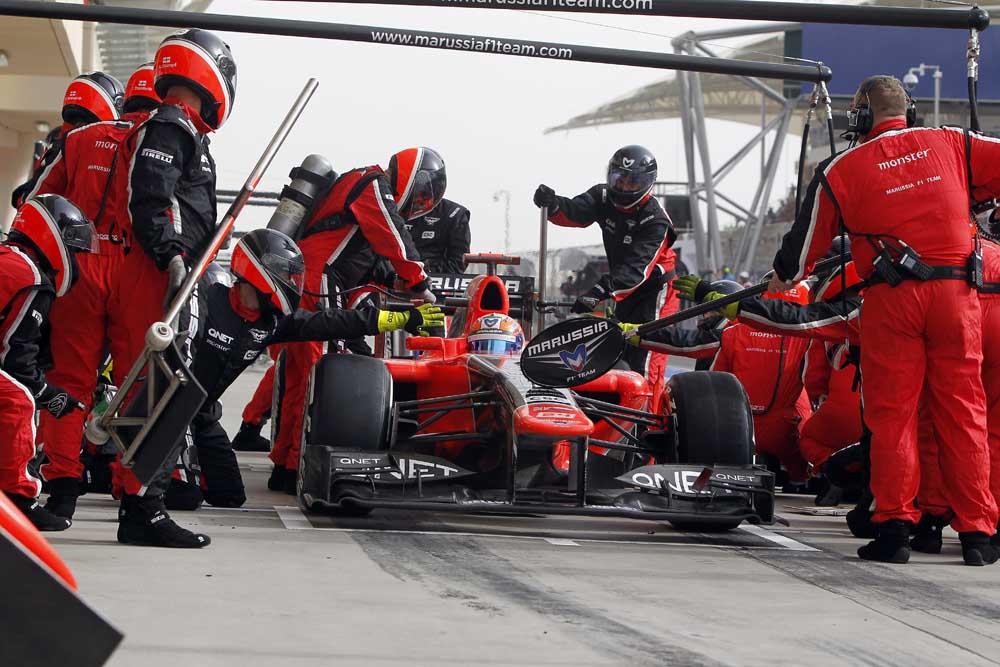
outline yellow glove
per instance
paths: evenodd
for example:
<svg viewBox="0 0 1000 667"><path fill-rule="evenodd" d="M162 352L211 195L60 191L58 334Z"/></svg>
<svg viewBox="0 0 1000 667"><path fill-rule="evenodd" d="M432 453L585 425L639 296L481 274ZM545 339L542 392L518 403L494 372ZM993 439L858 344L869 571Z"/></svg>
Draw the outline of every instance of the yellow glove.
<svg viewBox="0 0 1000 667"><path fill-rule="evenodd" d="M440 307L426 303L406 311L391 311L385 310L379 311L378 320L378 333L384 333L403 329L414 335L429 336L427 329L444 327L445 321L445 316Z"/></svg>
<svg viewBox="0 0 1000 667"><path fill-rule="evenodd" d="M378 316L378 332L383 333L390 332L402 329L406 326L410 319L411 315L409 311L402 311L380 310Z"/></svg>
<svg viewBox="0 0 1000 667"><path fill-rule="evenodd" d="M430 335L429 329L443 329L445 325L445 316L440 307L430 303L425 303L410 311L410 318L405 328L409 332L415 335L426 336Z"/></svg>
<svg viewBox="0 0 1000 667"><path fill-rule="evenodd" d="M737 319L739 312L739 302L734 302L729 304L728 304L719 309L720 313L729 320L733 321ZM726 295L713 291L706 295L703 302L707 302L723 298Z"/></svg>
<svg viewBox="0 0 1000 667"><path fill-rule="evenodd" d="M671 285L680 297L689 301L698 302L700 296L704 296L705 289L699 290L699 287L703 282L706 288L708 283L702 280L695 274L689 274L672 280Z"/></svg>
<svg viewBox="0 0 1000 667"><path fill-rule="evenodd" d="M642 325L631 323L618 323L619 327L625 336L627 343L633 346L638 346L640 342L640 337L633 332Z"/></svg>

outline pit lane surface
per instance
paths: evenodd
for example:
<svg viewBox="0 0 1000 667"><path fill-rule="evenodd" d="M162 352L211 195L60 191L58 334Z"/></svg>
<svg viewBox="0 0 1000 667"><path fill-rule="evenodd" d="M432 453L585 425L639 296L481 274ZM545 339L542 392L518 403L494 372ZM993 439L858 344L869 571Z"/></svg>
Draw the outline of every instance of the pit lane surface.
<svg viewBox="0 0 1000 667"><path fill-rule="evenodd" d="M291 497L265 490L269 465L261 453L240 456L251 499L243 510L204 509L174 517L213 536L213 545L197 552L119 546L115 541L115 503L106 497L84 496L73 529L49 537L76 574L83 595L123 630L127 638L109 664L118 667L196 665L582 665L981 665L1000 664L1000 567L964 568L955 534L948 536L942 556L915 554L907 567L862 563L853 554L861 542L849 536L841 518L797 514L811 499L779 496L778 510L792 525L711 535L679 533L660 523L573 517L494 517L378 512L363 521L307 517L294 508ZM242 403L260 375L248 372L230 395L227 426L233 433Z"/></svg>

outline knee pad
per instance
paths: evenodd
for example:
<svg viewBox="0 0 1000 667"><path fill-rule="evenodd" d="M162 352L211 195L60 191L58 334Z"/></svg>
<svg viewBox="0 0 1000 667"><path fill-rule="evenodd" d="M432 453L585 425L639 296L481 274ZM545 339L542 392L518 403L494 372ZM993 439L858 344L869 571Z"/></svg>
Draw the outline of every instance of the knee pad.
<svg viewBox="0 0 1000 667"><path fill-rule="evenodd" d="M164 503L168 510L183 511L194 511L200 507L204 499L201 489L196 485L175 479L172 479L164 497Z"/></svg>
<svg viewBox="0 0 1000 667"><path fill-rule="evenodd" d="M235 491L216 493L209 491L205 491L205 501L211 505L217 507L237 508L243 506L246 501L246 496L243 490Z"/></svg>

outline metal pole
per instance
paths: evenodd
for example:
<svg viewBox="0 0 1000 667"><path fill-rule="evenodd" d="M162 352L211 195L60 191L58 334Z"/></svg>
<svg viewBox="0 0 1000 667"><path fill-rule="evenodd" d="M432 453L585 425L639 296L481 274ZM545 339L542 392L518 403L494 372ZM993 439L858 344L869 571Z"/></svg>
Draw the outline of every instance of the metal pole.
<svg viewBox="0 0 1000 667"><path fill-rule="evenodd" d="M765 129L767 125L766 103L766 99L762 93L761 98L761 139L760 146L761 150L760 157L760 172L762 179L766 168L766 138Z"/></svg>
<svg viewBox="0 0 1000 667"><path fill-rule="evenodd" d="M708 202L708 226L707 224L709 255L709 266L712 271L716 270L723 261L718 223L718 213L714 194L715 186L711 166L711 160L709 151L702 91L699 74L692 74L690 94L694 114L695 138L698 146L704 181L703 186Z"/></svg>
<svg viewBox="0 0 1000 667"><path fill-rule="evenodd" d="M255 190L264 174L308 103L319 84L318 79L310 78L290 109L248 177L242 189L236 197L219 224L208 251L202 255L189 273L165 316L164 320L168 325L173 323L190 297L196 285L215 256L231 230L237 218Z"/></svg>
<svg viewBox="0 0 1000 667"><path fill-rule="evenodd" d="M307 0L305 1L347 4L371 4L480 9L530 9L538 11L654 16L681 16L686 17L812 23L830 23L934 28L965 29L973 27L983 31L989 23L989 13L977 7L968 10L837 5L780 1L748 0L642 0L630 3L594 2L546 2L538 6L525 7L527 3L508 0L468 0L464 3L452 0Z"/></svg>
<svg viewBox="0 0 1000 667"><path fill-rule="evenodd" d="M933 75L934 83L934 94L933 123L935 127L940 127L940 105L942 81L942 77L943 75L940 67L937 67Z"/></svg>
<svg viewBox="0 0 1000 667"><path fill-rule="evenodd" d="M697 179L696 175L691 116L689 83L687 72L678 72L677 76L680 86L680 111L686 163L689 204L696 245L696 257L699 272L704 272L708 266L707 257L707 248L704 225L701 218Z"/></svg>
<svg viewBox="0 0 1000 667"><path fill-rule="evenodd" d="M749 154L758 143L764 144L763 140L770 131L777 127L780 122L780 116L776 116L766 123L759 132L742 147L719 168L713 174L716 184L725 178L740 161Z"/></svg>
<svg viewBox="0 0 1000 667"><path fill-rule="evenodd" d="M447 33L310 21L98 5L82 5L31 0L0 0L0 15L183 28L201 28L210 30L329 39L380 45L389 45L567 61L589 62L660 69L675 69L803 81L829 80L832 76L830 68L736 60L724 60L698 56L638 51L454 33Z"/></svg>
<svg viewBox="0 0 1000 667"><path fill-rule="evenodd" d="M548 220L549 214L548 207L541 207L540 212L539 249L538 260L538 300L539 302L537 331L542 331L545 327L545 308L544 303L546 299L547 287L547 240Z"/></svg>
<svg viewBox="0 0 1000 667"><path fill-rule="evenodd" d="M763 226L766 222L766 216L769 206L769 201L782 151L784 142L787 135L794 108L794 102L789 102L783 112L782 122L777 131L771 150L767 165L763 191L759 204L757 223L753 230L752 236L741 265L741 270L750 271L752 267Z"/></svg>

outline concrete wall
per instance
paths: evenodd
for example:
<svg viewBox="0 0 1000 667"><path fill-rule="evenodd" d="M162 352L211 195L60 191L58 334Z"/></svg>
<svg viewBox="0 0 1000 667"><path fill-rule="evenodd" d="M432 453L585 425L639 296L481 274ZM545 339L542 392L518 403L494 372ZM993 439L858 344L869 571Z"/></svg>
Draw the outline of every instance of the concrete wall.
<svg viewBox="0 0 1000 667"><path fill-rule="evenodd" d="M0 208L4 212L0 218L0 229L6 233L15 213L9 202L10 192L18 185L25 181L28 175L31 163L34 142L39 135L35 133L14 133L13 141L0 146Z"/></svg>
<svg viewBox="0 0 1000 667"><path fill-rule="evenodd" d="M100 68L100 56L96 52L94 32L91 25L78 22L2 17L0 21L0 47L8 54L9 66L0 70L0 229L6 231L15 213L8 203L10 192L27 178L32 164L33 143L44 138L47 131L38 130L39 123L54 128L61 124L60 112L64 91L71 78L88 69Z"/></svg>

